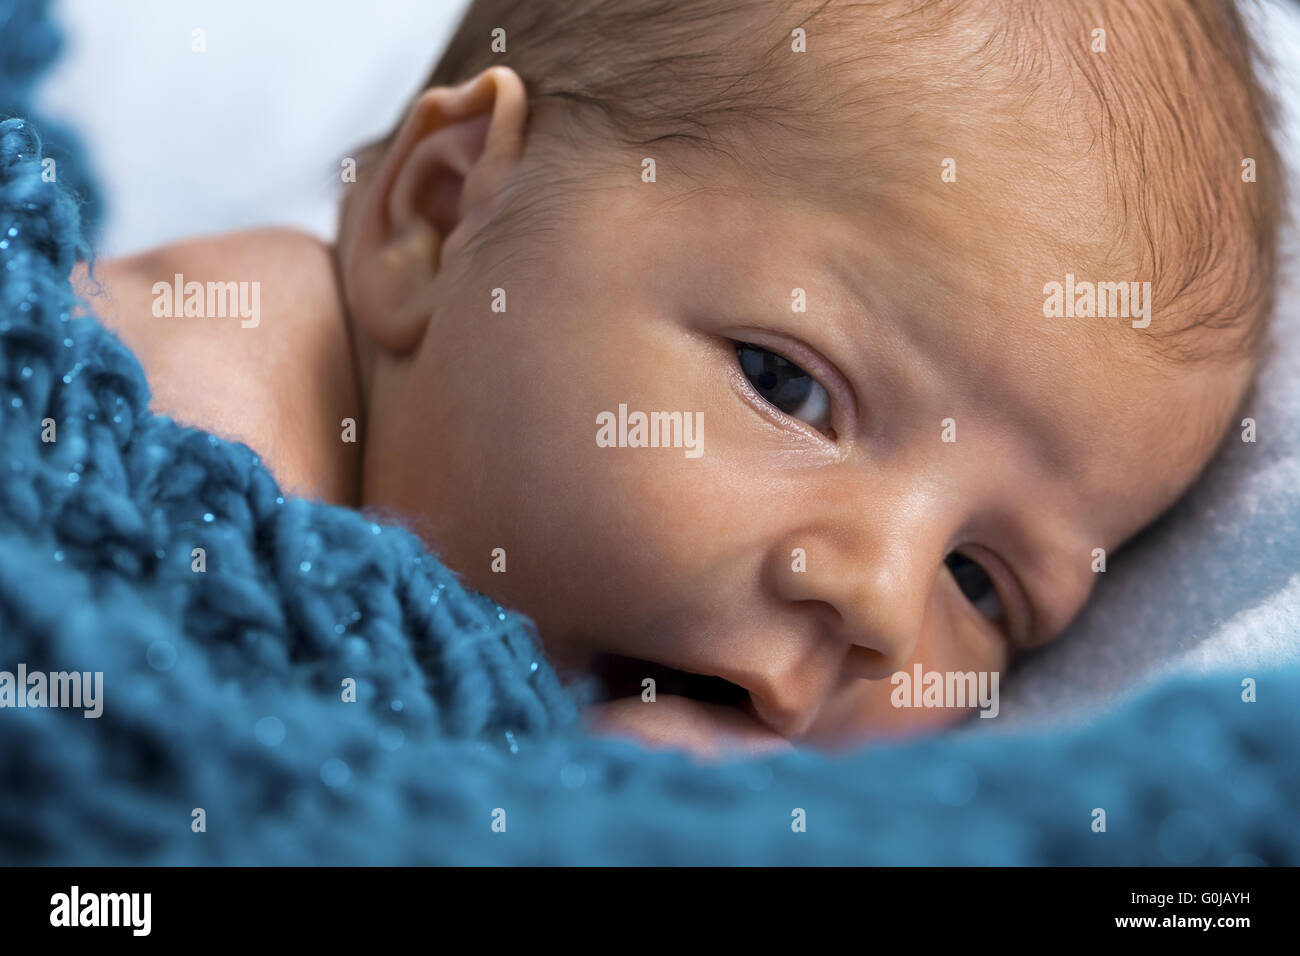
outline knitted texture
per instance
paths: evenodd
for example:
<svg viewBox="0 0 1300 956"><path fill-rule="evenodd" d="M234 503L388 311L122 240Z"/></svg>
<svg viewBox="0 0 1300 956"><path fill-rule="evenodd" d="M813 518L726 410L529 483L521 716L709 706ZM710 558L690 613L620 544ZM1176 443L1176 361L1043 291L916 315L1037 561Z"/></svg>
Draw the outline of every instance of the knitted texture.
<svg viewBox="0 0 1300 956"><path fill-rule="evenodd" d="M833 757L807 752L701 768L686 757L586 735L577 722L578 703L542 655L531 622L468 590L405 529L376 525L358 512L285 497L253 451L148 412L148 385L134 355L77 302L67 280L81 236L80 205L65 185L41 180L41 145L29 123L11 118L0 129L0 670L103 672L103 716L89 720L77 709L0 708L0 863L839 863L1300 863L1294 808L1300 801L1300 672L1232 675L1169 683L1084 727L1010 737L983 728ZM1259 703L1242 703L1240 676L1257 676ZM1107 811L1107 832L1092 831L1094 807ZM7 7L41 16L43 5L22 2ZM205 551L206 571L194 571L195 548ZM355 681L356 702L343 699L348 678ZM802 810L807 830L791 828Z"/></svg>
<svg viewBox="0 0 1300 956"><path fill-rule="evenodd" d="M64 46L62 36L48 15L48 0L0 0L0 119L16 116L31 119L43 132L45 150L42 159L52 160L55 164L48 170L62 183L66 193L80 205L81 229L86 237L92 237L101 218L99 193L81 161L84 154L77 136L61 124L32 112L31 101L36 82L55 61Z"/></svg>

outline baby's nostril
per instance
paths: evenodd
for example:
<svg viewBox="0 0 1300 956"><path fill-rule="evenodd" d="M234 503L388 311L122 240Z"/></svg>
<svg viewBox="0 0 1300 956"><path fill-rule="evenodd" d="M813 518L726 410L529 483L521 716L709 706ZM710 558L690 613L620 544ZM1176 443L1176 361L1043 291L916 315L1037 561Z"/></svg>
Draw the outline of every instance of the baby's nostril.
<svg viewBox="0 0 1300 956"><path fill-rule="evenodd" d="M845 659L844 670L845 674L854 678L869 680L882 680L890 676L897 669L893 656L870 647L855 645L849 649Z"/></svg>

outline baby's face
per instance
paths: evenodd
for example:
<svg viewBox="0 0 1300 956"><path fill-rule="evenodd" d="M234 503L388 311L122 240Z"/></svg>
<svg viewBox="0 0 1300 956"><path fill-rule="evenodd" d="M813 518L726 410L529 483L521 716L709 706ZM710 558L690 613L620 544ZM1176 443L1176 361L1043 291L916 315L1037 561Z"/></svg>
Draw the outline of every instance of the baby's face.
<svg viewBox="0 0 1300 956"><path fill-rule="evenodd" d="M419 515L436 550L475 587L533 617L557 665L616 674L607 724L621 732L656 727L656 708L677 693L713 695L675 680L673 670L722 677L748 695L725 724L822 746L955 721L970 709L897 706L896 672L1002 672L1015 653L1055 638L1085 602L1107 555L1175 500L1207 460L1247 380L1244 367L1175 365L1154 357L1128 319L1044 318L1044 284L1064 280L1129 281L1153 277L1099 272L1035 237L1096 219L1086 195L1064 195L1047 172L1036 182L1028 165L1013 194L941 181L939 159L870 195L834 185L799 196L742 184L688 194L661 165L656 183L643 183L633 163L623 184L584 192L537 243L444 262L431 330L397 384L373 406L366 481L369 501ZM635 447L637 413L681 413L678 447ZM642 677L658 680L657 703L642 702ZM700 706L700 727L716 727L717 708ZM505 311L492 311L495 288L505 292Z"/></svg>

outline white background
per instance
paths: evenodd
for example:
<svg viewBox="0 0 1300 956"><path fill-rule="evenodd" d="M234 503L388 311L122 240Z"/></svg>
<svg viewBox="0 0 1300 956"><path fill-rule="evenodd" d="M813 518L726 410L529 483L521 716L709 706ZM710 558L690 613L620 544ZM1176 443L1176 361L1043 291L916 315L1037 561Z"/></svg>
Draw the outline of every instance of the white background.
<svg viewBox="0 0 1300 956"><path fill-rule="evenodd" d="M38 105L47 115L69 124L83 136L108 204L105 228L97 252L102 258L127 253L181 237L260 224L291 224L327 237L333 234L335 201L340 194L339 161L366 142L386 133L431 71L466 4L459 0L59 0L54 8L66 40L64 54L38 91ZM205 29L207 53L192 53L192 29Z"/></svg>

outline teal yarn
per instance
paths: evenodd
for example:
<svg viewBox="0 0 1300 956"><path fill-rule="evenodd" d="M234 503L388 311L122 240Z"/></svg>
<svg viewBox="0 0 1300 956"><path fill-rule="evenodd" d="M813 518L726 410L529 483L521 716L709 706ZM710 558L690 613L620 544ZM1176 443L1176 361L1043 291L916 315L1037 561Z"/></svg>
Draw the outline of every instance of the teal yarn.
<svg viewBox="0 0 1300 956"><path fill-rule="evenodd" d="M572 725L577 708L540 652L531 623L465 588L403 528L378 526L357 512L285 497L252 450L148 413L149 390L139 363L114 335L90 317L72 318L77 305L67 280L79 238L77 206L60 188L40 180L40 142L28 123L14 118L0 124L0 402L0 433L5 465L0 471L0 628L5 661L24 662L30 671L103 671L107 704L98 721L57 711L7 710L1 726L7 738L20 726L27 736L3 745L8 797L34 802L38 819L56 808L38 806L52 783L75 801L85 769L53 758L79 736L87 747L110 740L125 765L180 786L192 760L231 732L227 720L254 699L276 698L243 728L245 773L282 779L287 747L275 752L253 741L257 721L297 705L295 720L321 728L348 728L333 744L356 767L373 758L379 738L470 737L497 741ZM40 855L52 848L9 819L4 843ZM343 702L343 681L355 682L356 704ZM193 570L196 547L206 552L206 570Z"/></svg>
<svg viewBox="0 0 1300 956"><path fill-rule="evenodd" d="M545 732L574 723L577 708L541 655L531 623L464 589L457 578L406 531L373 523L357 512L286 498L252 450L148 413L149 389L137 359L93 317L73 317L79 305L67 280L80 248L80 205L66 189L41 179L42 143L28 122L13 118L0 122L0 438L0 627L5 660L36 670L103 671L108 705L98 722L56 711L8 710L1 725L7 800L32 801L38 822L54 806L39 807L54 784L75 802L85 768L56 759L84 730L115 745L127 765L178 784L187 777L178 755L200 753L229 730L220 710L263 695L303 700L296 719L327 727L338 716L353 730L336 741L337 752L364 766L355 735L391 741L425 734L494 739ZM35 834L59 832L0 812L0 844L20 858L50 852L51 844ZM243 730L253 756L244 771L284 777L281 755L253 743L253 723ZM197 708L208 715L197 723L176 722L167 715ZM355 682L356 705L342 702L344 680ZM206 551L206 570L194 571L195 548ZM147 832L133 836L134 846L153 845Z"/></svg>
<svg viewBox="0 0 1300 956"><path fill-rule="evenodd" d="M1259 703L1242 703L1239 674L1169 681L1083 727L1006 735L983 728L832 756L804 752L710 766L582 732L576 697L543 657L531 622L470 591L412 535L349 510L286 497L252 450L150 413L148 384L134 355L77 302L66 278L82 247L82 203L67 184L41 181L41 142L25 119L0 124L0 670L103 672L103 713L94 720L73 709L0 708L0 863L79 864L933 864L1300 864L1294 809L1300 801L1300 670L1256 673ZM0 2L0 61L13 42L15 15L44 16L44 3ZM1094 808L1107 811L1107 832L1092 831ZM794 810L806 812L806 832L791 830ZM193 549L206 552L206 571L194 571ZM57 441L42 441L52 419Z"/></svg>
<svg viewBox="0 0 1300 956"><path fill-rule="evenodd" d="M44 150L42 159L54 160L53 171L67 194L80 208L81 230L86 237L93 237L102 217L99 192L81 161L84 154L78 137L60 123L32 112L32 99L36 83L55 61L63 49L63 39L56 25L48 16L48 0L0 0L0 119L15 117L27 119L43 132Z"/></svg>

